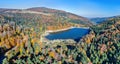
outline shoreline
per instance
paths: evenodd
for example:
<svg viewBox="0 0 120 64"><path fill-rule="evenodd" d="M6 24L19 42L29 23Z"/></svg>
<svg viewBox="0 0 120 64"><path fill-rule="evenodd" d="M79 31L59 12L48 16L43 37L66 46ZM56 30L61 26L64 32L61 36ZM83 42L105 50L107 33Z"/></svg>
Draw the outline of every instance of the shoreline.
<svg viewBox="0 0 120 64"><path fill-rule="evenodd" d="M45 36L49 35L51 33L55 33L65 31L70 29L77 28L89 29L89 27L69 27L67 28L55 30L47 30L44 35Z"/></svg>
<svg viewBox="0 0 120 64"><path fill-rule="evenodd" d="M51 31L53 30L44 31L46 32L43 34L42 35L43 39L41 40L45 42L50 41L44 37L48 35L51 33L55 33L64 31L74 28L80 28L87 29L91 29L88 27L69 27L67 28L56 30Z"/></svg>
<svg viewBox="0 0 120 64"><path fill-rule="evenodd" d="M47 33L52 33L65 31L73 28L78 28L89 29L89 27L71 27L62 29L54 30L49 30L45 32Z"/></svg>

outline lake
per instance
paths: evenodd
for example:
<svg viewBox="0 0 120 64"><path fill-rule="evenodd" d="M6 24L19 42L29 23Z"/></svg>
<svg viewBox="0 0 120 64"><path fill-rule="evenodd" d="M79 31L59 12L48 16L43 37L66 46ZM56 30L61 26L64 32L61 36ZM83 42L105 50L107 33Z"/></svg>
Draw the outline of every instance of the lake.
<svg viewBox="0 0 120 64"><path fill-rule="evenodd" d="M0 54L0 64L2 64L3 59L5 58L4 54Z"/></svg>
<svg viewBox="0 0 120 64"><path fill-rule="evenodd" d="M90 32L90 29L82 28L73 28L63 31L52 33L51 33L46 36L45 37L49 40L63 39L72 39L76 41L77 42L84 36Z"/></svg>

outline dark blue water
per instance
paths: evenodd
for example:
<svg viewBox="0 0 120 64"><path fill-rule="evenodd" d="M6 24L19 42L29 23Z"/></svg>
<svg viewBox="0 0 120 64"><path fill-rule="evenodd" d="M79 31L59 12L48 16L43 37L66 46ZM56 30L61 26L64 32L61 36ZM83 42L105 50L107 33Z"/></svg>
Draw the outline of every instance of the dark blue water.
<svg viewBox="0 0 120 64"><path fill-rule="evenodd" d="M77 42L84 36L90 32L90 29L78 28L73 28L65 31L53 33L51 33L45 37L50 40L61 39L72 39L76 41Z"/></svg>
<svg viewBox="0 0 120 64"><path fill-rule="evenodd" d="M4 55L5 54L0 54L0 64L2 64L3 59L5 58Z"/></svg>

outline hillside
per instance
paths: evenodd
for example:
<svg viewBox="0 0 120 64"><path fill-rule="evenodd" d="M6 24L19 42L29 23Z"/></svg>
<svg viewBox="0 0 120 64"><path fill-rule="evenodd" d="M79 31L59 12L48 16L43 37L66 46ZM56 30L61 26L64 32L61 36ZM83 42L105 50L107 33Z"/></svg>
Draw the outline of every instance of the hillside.
<svg viewBox="0 0 120 64"><path fill-rule="evenodd" d="M36 8L22 9L2 9L1 7L0 12L0 14L5 17L8 19L6 20L12 21L16 21L12 19L16 19L17 22L24 23L24 21L25 19L28 23L29 20L30 23L34 21L35 22L40 22L38 23L44 24L46 25L48 29L52 30L56 29L60 29L72 26L76 26L87 27L92 26L92 24L88 19L74 14L60 10L58 10L42 7L34 7ZM23 19L24 19L24 20L20 20Z"/></svg>
<svg viewBox="0 0 120 64"><path fill-rule="evenodd" d="M119 52L120 46L120 17L118 16L115 17L113 18L114 17L110 18L104 22L98 25L94 26L91 27L91 31L92 30L90 34L89 34L80 41L82 42L86 42L88 46L87 47L87 51L86 49L87 56L91 59L95 59L91 61L96 64L97 63L103 64L106 63L104 64L109 63L107 64L111 63L116 64L116 63L120 63L120 50Z"/></svg>
<svg viewBox="0 0 120 64"><path fill-rule="evenodd" d="M41 12L53 14L57 16L60 16L73 19L84 21L86 22L89 21L87 18L81 17L83 16L80 16L67 12L61 10L57 10L43 7L37 7L33 8L30 8L26 10ZM92 24L89 22L88 22L88 24Z"/></svg>
<svg viewBox="0 0 120 64"><path fill-rule="evenodd" d="M112 18L98 25L93 26L91 27L91 31L89 34L82 38L80 42L79 43L72 40L58 40L47 42L42 42L41 39L43 37L40 37L43 32L44 34L44 28L38 29L40 28L24 28L18 25L16 27L16 23L13 23L13 25L10 23L4 23L1 25L0 26L0 34L1 32L0 39L0 55L3 53L5 53L5 57L6 56L3 61L4 64L9 63L7 64L14 63L24 63L22 64L31 63L41 63L46 64L50 63L61 64L78 64L76 63L85 64L111 64L109 63L115 64L120 63L120 25L120 17L115 17L117 18Z"/></svg>

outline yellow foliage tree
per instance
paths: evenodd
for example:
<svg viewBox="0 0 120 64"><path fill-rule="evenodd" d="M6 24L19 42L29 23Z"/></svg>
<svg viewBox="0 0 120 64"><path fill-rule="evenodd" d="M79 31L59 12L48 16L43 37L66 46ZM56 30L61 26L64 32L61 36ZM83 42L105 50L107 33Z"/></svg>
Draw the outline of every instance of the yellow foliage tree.
<svg viewBox="0 0 120 64"><path fill-rule="evenodd" d="M50 53L49 51L49 56L55 58L55 52L51 51Z"/></svg>

